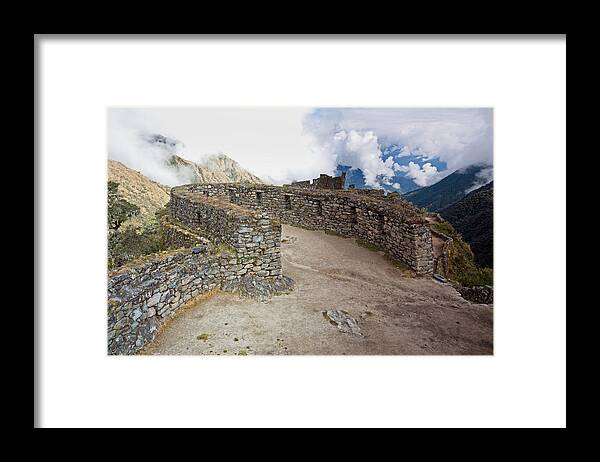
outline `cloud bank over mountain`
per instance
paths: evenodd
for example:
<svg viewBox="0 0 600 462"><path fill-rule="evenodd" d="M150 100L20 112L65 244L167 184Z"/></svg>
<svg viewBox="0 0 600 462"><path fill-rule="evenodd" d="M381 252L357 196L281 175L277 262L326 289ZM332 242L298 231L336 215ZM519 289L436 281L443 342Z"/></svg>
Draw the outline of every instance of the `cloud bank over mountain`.
<svg viewBox="0 0 600 462"><path fill-rule="evenodd" d="M417 187L433 184L453 171L475 164L492 164L492 109L439 109L347 108L322 108L313 110L304 120L304 130L315 137L317 145L325 155L336 157L337 163L361 170L365 185L371 187L384 187L391 184L393 188L399 189L398 177L410 178ZM388 147L393 147L393 152L385 153Z"/></svg>
<svg viewBox="0 0 600 462"><path fill-rule="evenodd" d="M179 184L182 179L163 169L164 149L154 148L140 140L139 133L156 133L183 142L177 146L179 155L194 162L202 162L207 156L222 153L226 154L265 180L277 184L316 177L321 173L334 174L344 169L359 187L374 187L404 192L432 184L456 170L475 164L492 165L492 108L458 109L326 108L248 107L244 108L150 108L109 110L109 156L165 184Z"/></svg>
<svg viewBox="0 0 600 462"><path fill-rule="evenodd" d="M184 159L203 164L210 155L226 154L244 167L268 182L279 184L293 180L311 177L322 172L333 171L335 167L334 158L323 157L320 151L313 149L311 136L303 134L302 121L311 109L301 108L257 108L112 108L108 114L108 136L109 158L120 161L131 168L138 170L153 179L169 185L180 184L185 179L173 177L173 172L164 172L164 161L172 154L165 151L164 146L152 148L143 138L143 134L159 134L182 143L176 147L176 153Z"/></svg>

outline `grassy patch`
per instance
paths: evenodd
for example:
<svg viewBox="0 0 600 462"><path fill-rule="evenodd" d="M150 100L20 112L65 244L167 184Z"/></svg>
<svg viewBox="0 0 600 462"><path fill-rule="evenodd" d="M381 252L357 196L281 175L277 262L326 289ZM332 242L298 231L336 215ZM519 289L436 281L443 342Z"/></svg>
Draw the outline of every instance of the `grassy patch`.
<svg viewBox="0 0 600 462"><path fill-rule="evenodd" d="M206 342L209 338L210 337L209 334L205 333L202 334L197 336L196 338L197 340L201 340Z"/></svg>
<svg viewBox="0 0 600 462"><path fill-rule="evenodd" d="M227 255L235 255L235 249L230 245L226 243L222 242L216 246L215 251L216 255L220 256Z"/></svg>
<svg viewBox="0 0 600 462"><path fill-rule="evenodd" d="M493 270L489 268L480 268L475 265L473 253L468 244L464 242L460 234L447 222L431 224L432 229L440 233L447 235L453 239L452 245L450 246L449 253L448 270L450 279L455 280L464 286L469 287L487 285L493 285Z"/></svg>
<svg viewBox="0 0 600 462"><path fill-rule="evenodd" d="M438 232L446 235L452 237L457 234L457 233L449 222L435 222L431 224L431 228Z"/></svg>
<svg viewBox="0 0 600 462"><path fill-rule="evenodd" d="M243 356L247 356L247 351L245 350L240 350L238 353L238 355Z"/></svg>

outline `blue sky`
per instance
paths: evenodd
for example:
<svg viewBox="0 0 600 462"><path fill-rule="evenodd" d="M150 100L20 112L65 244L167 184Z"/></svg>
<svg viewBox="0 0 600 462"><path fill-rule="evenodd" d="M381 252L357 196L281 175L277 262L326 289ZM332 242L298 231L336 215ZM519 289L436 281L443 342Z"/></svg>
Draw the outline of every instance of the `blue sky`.
<svg viewBox="0 0 600 462"><path fill-rule="evenodd" d="M336 174L339 165L350 166L354 171L359 170L366 186L405 190L405 184L421 187L434 183L453 171L477 163L492 164L492 108L441 109L429 108L309 108L283 107L221 107L216 108L115 108L108 111L108 134L109 158L116 159L158 181L172 185L178 181L164 171L160 153L147 151L147 146L140 142L139 133L159 133L179 140L185 145L180 155L194 161L200 161L210 154L225 153L264 179L275 184L316 177L321 173Z"/></svg>

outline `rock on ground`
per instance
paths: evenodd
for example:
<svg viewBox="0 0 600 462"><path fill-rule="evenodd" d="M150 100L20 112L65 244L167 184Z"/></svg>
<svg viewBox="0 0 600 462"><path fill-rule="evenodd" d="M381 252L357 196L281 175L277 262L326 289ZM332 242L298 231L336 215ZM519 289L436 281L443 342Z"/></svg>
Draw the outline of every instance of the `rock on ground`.
<svg viewBox="0 0 600 462"><path fill-rule="evenodd" d="M356 320L352 317L345 311L341 310L328 310L323 312L324 316L328 319L330 323L336 326L341 332L346 333L361 335L359 326Z"/></svg>

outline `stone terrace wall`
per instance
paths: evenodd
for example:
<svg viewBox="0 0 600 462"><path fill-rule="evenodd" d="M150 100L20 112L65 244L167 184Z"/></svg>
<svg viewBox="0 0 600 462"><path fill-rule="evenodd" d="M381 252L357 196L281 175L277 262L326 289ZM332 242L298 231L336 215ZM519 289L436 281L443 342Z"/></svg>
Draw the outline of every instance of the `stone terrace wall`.
<svg viewBox="0 0 600 462"><path fill-rule="evenodd" d="M450 247L452 246L453 240L452 238L444 234L439 232L432 229L431 232L434 235L439 237L443 241L443 245L441 250L440 255L434 258L434 266L433 270L434 272L448 278L449 262L449 257Z"/></svg>
<svg viewBox="0 0 600 462"><path fill-rule="evenodd" d="M194 297L204 294L217 287L224 281L237 279L240 266L235 256L195 253L190 249L186 249L153 255L126 266L109 274L108 285L108 354L130 354L136 352L155 337L158 327L175 313L177 309Z"/></svg>
<svg viewBox="0 0 600 462"><path fill-rule="evenodd" d="M131 263L109 274L108 287L108 354L133 354L155 338L158 327L176 312L185 303L216 288L235 290L238 283L244 288L244 284L272 293L290 288L291 281L282 276L280 252L281 238L281 225L279 221L271 219L266 213L241 207L231 203L223 197L210 197L175 188L171 193L170 207L171 216L165 223L165 238L172 244L197 247L156 254Z"/></svg>
<svg viewBox="0 0 600 462"><path fill-rule="evenodd" d="M280 256L281 236L281 225L279 221L271 219L266 213L241 207L231 203L223 197L214 197L192 192L184 188L179 187L172 190L169 206L173 218L205 234L216 244L225 244L229 246L235 251L238 264L242 265L240 275L250 272L256 273L258 277L275 278L281 276L281 260Z"/></svg>
<svg viewBox="0 0 600 462"><path fill-rule="evenodd" d="M207 239L199 234L194 230L184 226L168 217L166 217L161 220L161 225L165 242L168 248L190 248L196 246L200 246L206 248L212 247L211 242Z"/></svg>
<svg viewBox="0 0 600 462"><path fill-rule="evenodd" d="M244 209L267 213L283 222L311 229L326 230L345 236L357 237L383 249L392 257L407 264L418 274L430 274L433 270L433 251L431 233L428 223L416 208L400 197L372 197L347 191L310 190L301 188L232 183L207 185L197 184L178 187L173 189L171 194L173 206L188 210L179 214L185 219L190 216L198 216L196 204L209 201L212 197L216 206L221 206L228 202Z"/></svg>
<svg viewBox="0 0 600 462"><path fill-rule="evenodd" d="M319 178L316 178L312 180L307 180L292 182L290 186L297 188L321 189L338 190L343 190L345 183L346 173L342 172L341 176L333 177L326 174L321 174Z"/></svg>
<svg viewBox="0 0 600 462"><path fill-rule="evenodd" d="M372 196L380 197L384 197L386 192L382 189L367 189L351 188L353 189L349 189L349 192L356 194ZM391 193L387 195L393 197L397 197L400 195L397 193Z"/></svg>

